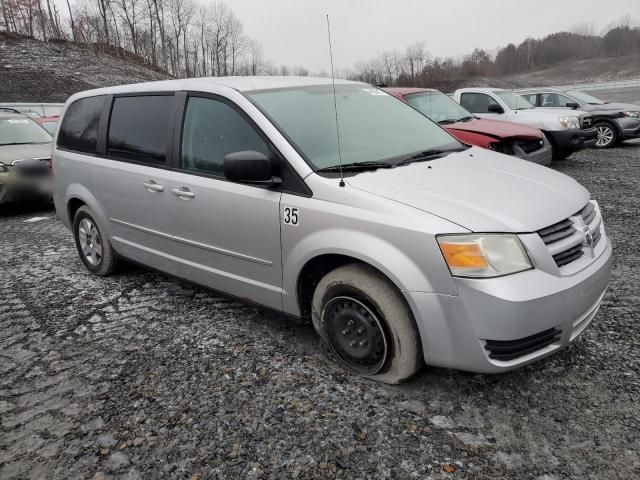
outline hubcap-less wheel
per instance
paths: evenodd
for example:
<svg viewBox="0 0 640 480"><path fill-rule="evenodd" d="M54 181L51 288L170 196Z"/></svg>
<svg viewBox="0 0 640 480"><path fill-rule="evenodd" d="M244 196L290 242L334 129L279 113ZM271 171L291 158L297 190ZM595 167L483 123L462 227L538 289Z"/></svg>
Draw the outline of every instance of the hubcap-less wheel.
<svg viewBox="0 0 640 480"><path fill-rule="evenodd" d="M600 147L604 147L608 146L613 142L614 138L614 133L611 127L605 125L597 126L596 132L597 130L597 137L596 146Z"/></svg>
<svg viewBox="0 0 640 480"><path fill-rule="evenodd" d="M385 331L382 324L376 315L362 302L350 297L336 297L328 302L322 314L330 348L339 360L347 367L361 374L372 375L378 372L384 366L388 352L388 344Z"/></svg>
<svg viewBox="0 0 640 480"><path fill-rule="evenodd" d="M94 223L89 218L83 218L80 222L78 229L78 236L82 252L87 262L91 265L95 266L99 264L103 256L102 243L98 230Z"/></svg>

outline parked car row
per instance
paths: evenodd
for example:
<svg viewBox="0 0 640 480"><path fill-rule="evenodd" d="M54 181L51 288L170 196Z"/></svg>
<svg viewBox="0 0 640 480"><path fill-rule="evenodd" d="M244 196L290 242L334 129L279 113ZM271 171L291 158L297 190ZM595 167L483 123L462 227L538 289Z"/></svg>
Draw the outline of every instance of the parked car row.
<svg viewBox="0 0 640 480"><path fill-rule="evenodd" d="M413 375L424 364L482 372L503 372L535 361L566 347L579 336L595 317L609 280L612 250L597 202L575 180L536 163L547 163L550 148L564 153L586 146L592 139L587 115L572 109L563 112L535 111L511 92L470 90L456 92L466 109L432 90L390 90L391 94L363 83L306 77L234 77L179 80L104 88L75 94L67 102L52 150L56 213L73 234L80 259L93 275L110 275L124 258L293 316L310 318L322 341L344 368L378 381L396 383ZM539 123L538 128L475 118L481 101L492 114ZM498 151L534 160L521 161ZM469 92L486 97L462 97Z"/></svg>
<svg viewBox="0 0 640 480"><path fill-rule="evenodd" d="M420 88L386 88L385 91L405 101L416 109L442 126L464 143L490 149L502 153L511 155L543 165L550 165L552 160L552 152L551 145L542 132L538 129L515 123L481 118L475 115L447 96L436 90Z"/></svg>
<svg viewBox="0 0 640 480"><path fill-rule="evenodd" d="M420 88L384 88L387 92L408 103L439 124L465 143L490 149L548 166L553 159L562 159L583 148L609 148L622 141L640 137L640 107L632 104L608 103L582 92L547 89L532 89L515 91L493 88L461 88L448 97L435 90Z"/></svg>

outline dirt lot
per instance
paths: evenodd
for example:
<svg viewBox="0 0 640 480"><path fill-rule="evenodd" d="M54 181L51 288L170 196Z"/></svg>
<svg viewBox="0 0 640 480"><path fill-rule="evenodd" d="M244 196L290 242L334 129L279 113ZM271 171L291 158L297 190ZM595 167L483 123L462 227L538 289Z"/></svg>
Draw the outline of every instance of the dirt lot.
<svg viewBox="0 0 640 480"><path fill-rule="evenodd" d="M639 242L640 141L606 152L587 151L553 167L580 180L601 203L608 231L614 242L615 266L611 286L593 324L571 348L542 362L508 374L489 376L429 368L408 384L397 387L382 386L348 374L329 363L318 349L311 327L255 309L163 275L132 267L116 277L90 277L78 258L69 232L55 219L53 210L5 213L0 219L0 478L192 478L342 478L346 479L421 478L627 479L640 477L640 281Z"/></svg>

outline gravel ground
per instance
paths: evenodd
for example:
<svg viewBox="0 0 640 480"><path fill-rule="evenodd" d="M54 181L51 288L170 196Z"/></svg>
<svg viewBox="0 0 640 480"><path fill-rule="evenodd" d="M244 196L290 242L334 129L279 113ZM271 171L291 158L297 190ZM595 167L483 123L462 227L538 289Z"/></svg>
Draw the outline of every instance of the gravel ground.
<svg viewBox="0 0 640 480"><path fill-rule="evenodd" d="M573 346L551 358L508 374L491 376L428 368L407 384L394 387L380 385L345 373L320 354L310 324L296 323L165 276L134 267L117 276L102 279L89 275L79 260L69 232L53 216L53 211L9 212L0 217L0 478L191 478L342 478L346 479L419 478L631 479L640 477L640 353L638 349L640 300L639 240L640 141L612 150L583 152L554 167L582 182L600 202L615 251L615 266L611 285L596 320Z"/></svg>

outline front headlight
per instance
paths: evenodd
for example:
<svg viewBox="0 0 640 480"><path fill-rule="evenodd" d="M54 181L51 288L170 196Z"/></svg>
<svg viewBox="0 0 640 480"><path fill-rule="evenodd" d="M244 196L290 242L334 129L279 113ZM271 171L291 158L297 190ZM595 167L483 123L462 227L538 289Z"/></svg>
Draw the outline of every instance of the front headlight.
<svg viewBox="0 0 640 480"><path fill-rule="evenodd" d="M532 265L524 248L518 237L512 234L462 234L460 235L442 235L437 237L438 243L447 264L453 276L486 278L507 275L531 269Z"/></svg>
<svg viewBox="0 0 640 480"><path fill-rule="evenodd" d="M622 111L623 115L634 118L640 118L640 111L626 111L628 112L623 112Z"/></svg>
<svg viewBox="0 0 640 480"><path fill-rule="evenodd" d="M574 116L561 116L563 117L558 117L559 122L566 128L569 129L579 129L580 125L579 118Z"/></svg>

